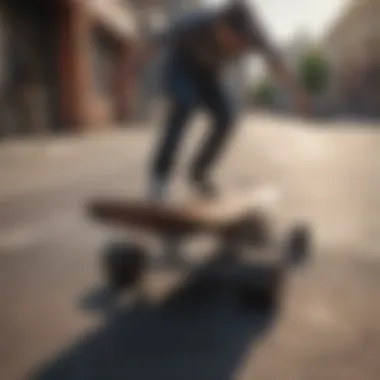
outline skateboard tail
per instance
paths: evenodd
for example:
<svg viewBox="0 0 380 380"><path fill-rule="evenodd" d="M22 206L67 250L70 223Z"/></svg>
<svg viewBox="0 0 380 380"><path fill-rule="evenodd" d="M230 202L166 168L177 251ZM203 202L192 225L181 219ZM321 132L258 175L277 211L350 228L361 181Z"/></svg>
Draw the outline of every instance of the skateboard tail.
<svg viewBox="0 0 380 380"><path fill-rule="evenodd" d="M89 205L90 216L96 220L103 223L118 225L122 227L135 227L149 230L154 232L171 233L178 233L187 234L208 229L207 221L202 221L188 213L183 213L183 211L174 209L169 210L167 209L163 210L162 206L149 204L133 203L126 204L121 202L97 201Z"/></svg>

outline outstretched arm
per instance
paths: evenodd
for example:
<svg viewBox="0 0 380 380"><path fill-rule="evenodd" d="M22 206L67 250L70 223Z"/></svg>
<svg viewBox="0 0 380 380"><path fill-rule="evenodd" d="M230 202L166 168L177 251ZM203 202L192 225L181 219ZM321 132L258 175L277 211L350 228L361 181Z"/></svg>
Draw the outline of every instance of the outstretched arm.
<svg viewBox="0 0 380 380"><path fill-rule="evenodd" d="M264 57L270 70L276 81L280 83L290 94L292 97L293 105L298 111L303 113L308 111L309 107L308 95L297 83L292 74L281 58L272 55L272 53L264 53Z"/></svg>
<svg viewBox="0 0 380 380"><path fill-rule="evenodd" d="M286 64L279 54L275 52L269 44L264 44L262 51L264 58L271 73L277 82L284 88L288 91L292 98L293 105L298 111L303 113L308 111L309 105L308 97L306 92L298 84L293 75Z"/></svg>
<svg viewBox="0 0 380 380"><path fill-rule="evenodd" d="M274 44L270 41L266 32L260 23L256 14L252 14L252 23L251 36L256 49L260 51L264 58L271 73L277 82L289 92L293 99L294 106L301 112L307 111L309 106L308 101L308 97L305 91L300 87L283 59L274 46Z"/></svg>

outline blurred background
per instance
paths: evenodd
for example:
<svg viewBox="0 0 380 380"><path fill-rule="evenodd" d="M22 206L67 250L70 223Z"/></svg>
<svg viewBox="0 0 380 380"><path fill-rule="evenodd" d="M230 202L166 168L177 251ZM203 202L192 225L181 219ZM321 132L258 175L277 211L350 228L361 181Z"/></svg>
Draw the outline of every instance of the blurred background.
<svg viewBox="0 0 380 380"><path fill-rule="evenodd" d="M219 6L224 1L210 0L0 0L0 378L4 380L183 379L211 380L248 379L336 380L343 379L379 380L380 376L380 260L380 0L252 0L271 38L286 59L299 83L308 91L313 102L309 114L302 118L292 110L287 94L278 87L259 57L249 57L230 68L226 79L242 116L237 131L216 173L225 190L271 185L282 195L277 207L278 219L284 226L301 219L311 226L314 236L314 261L309 269L295 276L290 291L284 298L285 310L275 317L244 312L216 289L198 293L192 279L175 287L183 272L157 271L149 275L146 286L155 306L129 301L120 310L111 312L100 271L99 254L111 232L89 221L83 206L96 195L145 195L152 149L159 135L164 101L160 76L164 53L152 59L138 78L130 68L132 41L162 31L179 16L194 9ZM187 195L186 164L208 125L200 114L184 144L173 186L175 199ZM195 257L203 257L203 250L195 244Z"/></svg>
<svg viewBox="0 0 380 380"><path fill-rule="evenodd" d="M122 124L126 127L130 119L150 117L157 103L160 87L158 78L160 57L151 63L140 80L127 75L131 41L137 36L144 37L163 29L182 13L198 7L216 6L224 1L208 0L200 1L32 1L5 1L1 2L1 57L0 68L1 124L0 135L2 139L9 137L105 128L107 124ZM338 0L314 3L307 7L294 0L287 4L274 1L257 1L258 14L262 16L264 25L300 81L313 97L313 113L327 115L345 115L365 117L379 117L379 28L378 24L379 6L377 1L350 1ZM262 65L253 58L249 58L244 62L238 64L231 76L231 86L238 102L269 107L279 110L286 110L286 97L267 76Z"/></svg>

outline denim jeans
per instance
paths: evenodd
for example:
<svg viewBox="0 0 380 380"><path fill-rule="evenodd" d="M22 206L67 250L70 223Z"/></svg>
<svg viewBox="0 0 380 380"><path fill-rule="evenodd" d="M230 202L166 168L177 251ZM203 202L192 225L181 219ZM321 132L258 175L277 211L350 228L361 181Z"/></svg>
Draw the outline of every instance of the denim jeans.
<svg viewBox="0 0 380 380"><path fill-rule="evenodd" d="M194 72L183 62L178 58L172 57L167 67L166 78L166 88L171 106L164 125L164 130L155 153L153 168L153 175L156 179L167 180L171 174L176 160L176 154L180 149L181 140L187 127L191 115L199 108L205 109L210 115L213 121L191 166L190 174L195 177L207 175L218 159L226 144L234 123L234 114L232 104L229 100L221 81L215 76L200 75Z"/></svg>

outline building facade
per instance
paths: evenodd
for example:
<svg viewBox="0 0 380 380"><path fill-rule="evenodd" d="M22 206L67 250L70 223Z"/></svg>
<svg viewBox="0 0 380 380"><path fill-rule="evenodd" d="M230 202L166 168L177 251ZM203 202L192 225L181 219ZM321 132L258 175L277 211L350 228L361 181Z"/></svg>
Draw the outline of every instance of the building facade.
<svg viewBox="0 0 380 380"><path fill-rule="evenodd" d="M1 70L0 97L1 118L0 135L29 134L65 131L70 130L77 131L103 127L112 123L128 119L132 80L127 70L131 42L135 36L137 28L133 8L126 2L115 0L4 0L0 7L0 66Z"/></svg>
<svg viewBox="0 0 380 380"><path fill-rule="evenodd" d="M93 128L115 122L126 120L129 114L130 97L133 88L132 83L132 77L128 75L128 64L131 41L136 37L137 29L137 21L132 7L125 1L110 0L72 1L60 3L61 13L59 36L59 56L61 79L62 114L67 125L78 125Z"/></svg>
<svg viewBox="0 0 380 380"><path fill-rule="evenodd" d="M343 15L339 18L325 36L324 45L328 55L333 73L330 93L332 101L341 109L356 114L373 115L380 116L380 0L354 0Z"/></svg>

